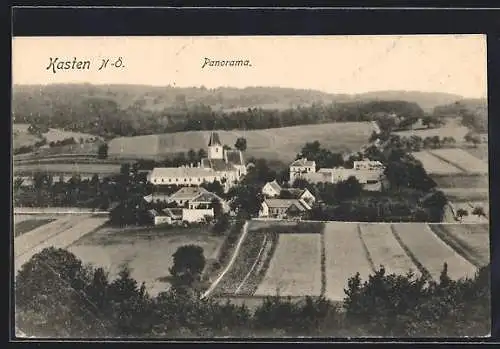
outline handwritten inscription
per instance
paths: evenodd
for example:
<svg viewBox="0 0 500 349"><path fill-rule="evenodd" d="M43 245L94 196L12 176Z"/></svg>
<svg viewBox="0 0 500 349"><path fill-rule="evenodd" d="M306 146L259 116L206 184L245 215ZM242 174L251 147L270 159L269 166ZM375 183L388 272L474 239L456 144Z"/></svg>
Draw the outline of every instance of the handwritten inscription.
<svg viewBox="0 0 500 349"><path fill-rule="evenodd" d="M201 67L203 69L207 67L251 67L252 65L250 61L251 60L236 59L238 60L215 60L208 58L205 57Z"/></svg>
<svg viewBox="0 0 500 349"><path fill-rule="evenodd" d="M75 57L71 60L72 59L65 59L58 57L49 57L49 63L45 70L51 71L54 74L61 71L66 71L85 70L89 70L94 67L98 67L98 71L109 68L124 68L125 65L121 56L115 59L105 58L107 59L101 59L101 62L97 64L90 60L82 60Z"/></svg>

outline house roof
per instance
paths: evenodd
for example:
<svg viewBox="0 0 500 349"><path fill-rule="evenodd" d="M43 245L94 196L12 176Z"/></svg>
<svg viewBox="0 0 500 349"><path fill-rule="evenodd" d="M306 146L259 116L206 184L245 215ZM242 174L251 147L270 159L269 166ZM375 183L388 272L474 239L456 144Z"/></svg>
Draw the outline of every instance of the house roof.
<svg viewBox="0 0 500 349"><path fill-rule="evenodd" d="M226 163L225 160L221 159L204 159L202 161L204 167L209 168L217 172L232 171L236 170L235 169L233 165L229 163Z"/></svg>
<svg viewBox="0 0 500 349"><path fill-rule="evenodd" d="M208 193L208 192L205 188L201 187L181 187L177 192L173 193L170 197L171 200L175 200L179 199L186 200L193 199L202 194Z"/></svg>
<svg viewBox="0 0 500 349"><path fill-rule="evenodd" d="M294 188L286 188L282 189L282 192L286 192L290 194L294 199L299 199L306 191L306 189Z"/></svg>
<svg viewBox="0 0 500 349"><path fill-rule="evenodd" d="M308 208L307 207L301 200L295 199L266 199L265 202L269 208L284 208L286 209L293 205L297 206L299 209L304 211Z"/></svg>
<svg viewBox="0 0 500 349"><path fill-rule="evenodd" d="M208 147L217 145L222 146L222 144L219 138L219 136L217 132L212 132L210 136Z"/></svg>
<svg viewBox="0 0 500 349"><path fill-rule="evenodd" d="M271 182L266 183L266 185L269 185L272 189L278 193L280 193L282 189L280 185L278 184L276 180L274 180Z"/></svg>
<svg viewBox="0 0 500 349"><path fill-rule="evenodd" d="M306 166L315 166L315 161L311 161L306 159L307 158L300 158L302 159L298 159L293 162L292 163L290 166L301 166L299 167Z"/></svg>
<svg viewBox="0 0 500 349"><path fill-rule="evenodd" d="M222 200L215 194L210 192L205 192L207 193L203 193L194 198L191 202L210 202L214 199Z"/></svg>
<svg viewBox="0 0 500 349"><path fill-rule="evenodd" d="M215 175L211 170L206 168L190 167L155 167L150 173L150 178L159 177L167 178L184 177L200 177L211 176Z"/></svg>
<svg viewBox="0 0 500 349"><path fill-rule="evenodd" d="M235 165L240 165L240 166L244 165L244 161L242 152L238 150L230 150L226 151L226 156L227 162L232 164Z"/></svg>

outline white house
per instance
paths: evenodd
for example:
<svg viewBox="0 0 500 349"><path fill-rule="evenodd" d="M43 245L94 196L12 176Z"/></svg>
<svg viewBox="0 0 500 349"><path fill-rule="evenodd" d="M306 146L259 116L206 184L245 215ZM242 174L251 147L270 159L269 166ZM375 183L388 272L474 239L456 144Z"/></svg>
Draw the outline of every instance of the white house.
<svg viewBox="0 0 500 349"><path fill-rule="evenodd" d="M316 200L315 196L306 188L302 189L298 188L283 188L280 193L280 197L283 198L288 198L297 199L302 201L306 203L310 206L312 206Z"/></svg>
<svg viewBox="0 0 500 349"><path fill-rule="evenodd" d="M269 182L264 185L262 189L262 194L266 197L273 198L271 197L276 197L280 195L282 189L280 185L278 184L276 180L271 181L273 182Z"/></svg>
<svg viewBox="0 0 500 349"><path fill-rule="evenodd" d="M219 138L218 132L212 132L208 145L208 157L203 159L195 166L193 165L189 166L165 168L155 168L147 175L147 180L154 185L170 185L193 186L198 186L204 182L210 183L218 180L223 185L225 190L229 190L229 188L238 182L247 172L247 167L242 152L238 150L224 150L224 147Z"/></svg>
<svg viewBox="0 0 500 349"><path fill-rule="evenodd" d="M228 203L214 193L210 192L202 187L183 187L169 197L167 201L169 203L175 202L179 206L185 207L191 209L207 209L211 208L214 200L217 200L221 204L223 212L228 212L230 208Z"/></svg>
<svg viewBox="0 0 500 349"><path fill-rule="evenodd" d="M294 179L301 177L303 174L314 173L316 172L316 165L315 161L310 161L305 158L301 158L294 161L290 166L290 180L292 183L296 180Z"/></svg>

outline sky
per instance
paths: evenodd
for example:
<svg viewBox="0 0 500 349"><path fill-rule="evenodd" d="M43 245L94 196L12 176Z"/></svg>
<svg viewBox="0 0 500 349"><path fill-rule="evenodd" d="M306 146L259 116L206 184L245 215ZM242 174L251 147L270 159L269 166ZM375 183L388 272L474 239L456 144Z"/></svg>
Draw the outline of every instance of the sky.
<svg viewBox="0 0 500 349"><path fill-rule="evenodd" d="M407 35L403 36L299 36L195 37L14 37L12 41L12 80L14 84L88 83L97 84L132 84L181 87L202 86L209 88L227 86L243 88L249 86L272 86L318 90L331 93L343 93L352 94L372 91L399 90L454 93L470 98L482 98L487 96L487 74L486 35ZM48 68L51 58L60 60L91 60L90 70L60 70L55 73ZM249 60L251 67L201 67L206 60ZM109 65L122 57L122 66L118 68ZM98 70L103 59L109 59L108 67Z"/></svg>

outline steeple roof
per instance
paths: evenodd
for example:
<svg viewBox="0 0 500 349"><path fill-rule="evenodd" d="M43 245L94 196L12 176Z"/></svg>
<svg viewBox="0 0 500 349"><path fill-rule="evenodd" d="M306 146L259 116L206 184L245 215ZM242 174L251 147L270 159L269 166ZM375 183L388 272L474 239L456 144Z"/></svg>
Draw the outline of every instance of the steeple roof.
<svg viewBox="0 0 500 349"><path fill-rule="evenodd" d="M210 139L208 144L209 148L211 146L219 145L217 146L222 146L222 144L219 138L219 136L217 132L212 132L210 136Z"/></svg>

